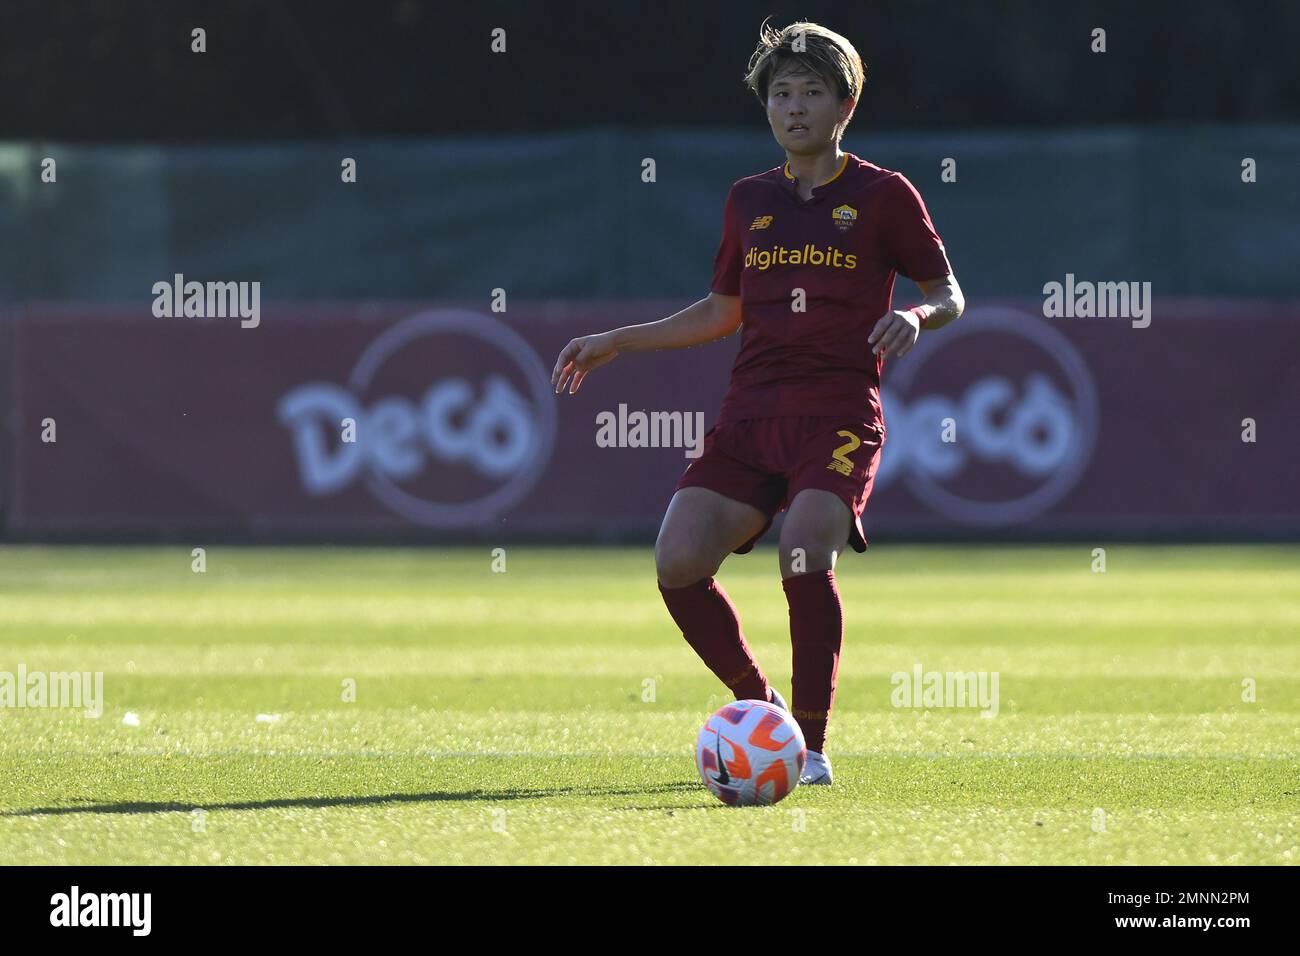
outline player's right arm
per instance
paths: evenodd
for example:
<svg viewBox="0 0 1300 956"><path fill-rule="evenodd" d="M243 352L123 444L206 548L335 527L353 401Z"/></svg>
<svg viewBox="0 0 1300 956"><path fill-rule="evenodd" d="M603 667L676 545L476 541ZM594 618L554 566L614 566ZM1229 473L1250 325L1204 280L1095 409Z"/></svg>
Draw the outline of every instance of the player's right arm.
<svg viewBox="0 0 1300 956"><path fill-rule="evenodd" d="M623 327L606 332L575 338L566 345L558 357L553 370L552 383L558 395L568 383L570 395L576 393L582 381L591 370L609 362L622 352L648 351L686 348L722 339L734 333L741 325L740 297L711 292L708 297L671 316L654 322Z"/></svg>

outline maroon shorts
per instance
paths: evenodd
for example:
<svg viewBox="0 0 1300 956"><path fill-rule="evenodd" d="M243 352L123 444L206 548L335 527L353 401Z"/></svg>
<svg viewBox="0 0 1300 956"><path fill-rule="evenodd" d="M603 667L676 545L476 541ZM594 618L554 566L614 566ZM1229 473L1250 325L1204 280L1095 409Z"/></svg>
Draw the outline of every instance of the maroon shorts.
<svg viewBox="0 0 1300 956"><path fill-rule="evenodd" d="M859 554L868 547L860 520L877 473L884 435L878 423L836 417L782 417L754 419L716 425L705 434L701 455L684 471L675 488L702 487L758 508L768 519L763 528L733 553L746 554L767 531L775 515L787 508L801 490L812 488L834 492L853 512L848 542Z"/></svg>

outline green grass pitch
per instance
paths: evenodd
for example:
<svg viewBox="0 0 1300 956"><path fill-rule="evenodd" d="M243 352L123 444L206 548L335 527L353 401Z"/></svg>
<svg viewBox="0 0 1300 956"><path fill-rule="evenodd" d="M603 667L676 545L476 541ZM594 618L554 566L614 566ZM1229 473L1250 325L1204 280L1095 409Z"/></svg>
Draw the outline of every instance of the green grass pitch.
<svg viewBox="0 0 1300 956"><path fill-rule="evenodd" d="M505 548L506 571L493 572L491 548L370 549L209 547L206 573L193 573L189 547L0 547L0 671L103 671L105 710L98 720L70 710L0 708L0 862L13 864L518 863L1297 864L1300 853L1300 547L1107 547L1105 574L1092 571L1092 547L907 547L876 544L867 555L845 554L836 570L846 608L846 640L830 740L836 786L798 789L777 807L738 809L720 805L698 784L691 748L705 716L727 698L677 633L656 591L651 549ZM772 547L729 560L718 576L739 606L750 643L779 689L789 691L788 618ZM998 672L1001 703L992 719L970 709L907 710L891 706L892 673L923 670Z"/></svg>

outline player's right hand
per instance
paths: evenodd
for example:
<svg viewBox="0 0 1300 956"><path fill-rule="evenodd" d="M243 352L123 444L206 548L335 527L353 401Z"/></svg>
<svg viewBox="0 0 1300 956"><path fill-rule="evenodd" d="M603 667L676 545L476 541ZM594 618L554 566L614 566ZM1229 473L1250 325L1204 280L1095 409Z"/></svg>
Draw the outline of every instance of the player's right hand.
<svg viewBox="0 0 1300 956"><path fill-rule="evenodd" d="M567 382L570 394L576 393L582 381L591 370L609 362L619 354L611 333L600 333L572 339L561 352L556 362L552 375L552 381L556 394L561 393Z"/></svg>

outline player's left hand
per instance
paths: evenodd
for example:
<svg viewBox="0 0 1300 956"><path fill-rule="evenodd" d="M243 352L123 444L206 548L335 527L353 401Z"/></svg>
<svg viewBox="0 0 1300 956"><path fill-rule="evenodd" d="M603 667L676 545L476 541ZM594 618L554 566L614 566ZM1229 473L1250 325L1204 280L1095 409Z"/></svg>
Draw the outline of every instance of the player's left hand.
<svg viewBox="0 0 1300 956"><path fill-rule="evenodd" d="M920 325L916 315L909 311L894 310L880 318L875 325L868 340L874 354L884 353L884 357L900 357L908 352L914 345L919 335Z"/></svg>

